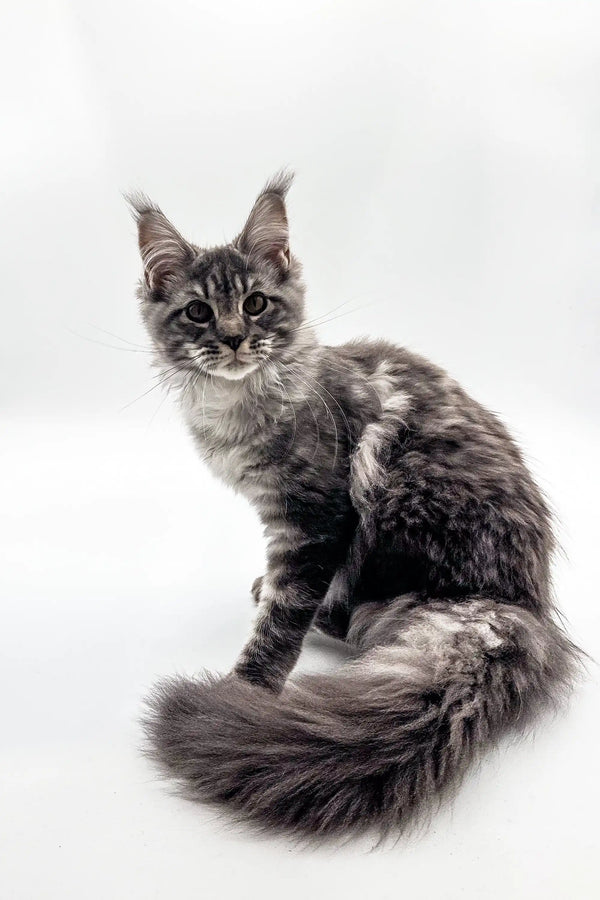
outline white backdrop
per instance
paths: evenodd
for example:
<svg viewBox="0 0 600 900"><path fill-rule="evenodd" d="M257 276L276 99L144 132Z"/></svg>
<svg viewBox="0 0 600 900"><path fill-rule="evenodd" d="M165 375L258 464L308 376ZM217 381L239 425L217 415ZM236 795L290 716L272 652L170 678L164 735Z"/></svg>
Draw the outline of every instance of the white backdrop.
<svg viewBox="0 0 600 900"><path fill-rule="evenodd" d="M133 294L139 269L134 230L120 191L143 188L193 241L213 244L234 236L264 180L284 164L298 172L289 200L293 249L304 261L312 316L335 310L319 332L331 344L361 334L388 337L422 352L448 368L474 395L502 414L519 437L557 511L564 554L556 565L557 591L574 635L593 654L600 650L596 583L599 426L598 322L600 207L600 7L584 1L453 0L255 2L52 0L3 5L0 244L2 256L1 401L3 410L1 591L5 738L1 752L7 856L0 860L0 892L7 897L115 897L302 896L319 882L349 896L419 897L592 897L598 891L595 754L598 735L595 668L565 715L541 728L536 739L490 759L428 833L385 852L301 850L284 840L258 838L166 795L136 751L141 697L157 675L230 666L250 624L249 585L263 564L258 521L244 503L209 478L196 460L171 402L155 390ZM305 665L326 665L325 653L312 643ZM237 548L237 570L222 565L224 549Z"/></svg>

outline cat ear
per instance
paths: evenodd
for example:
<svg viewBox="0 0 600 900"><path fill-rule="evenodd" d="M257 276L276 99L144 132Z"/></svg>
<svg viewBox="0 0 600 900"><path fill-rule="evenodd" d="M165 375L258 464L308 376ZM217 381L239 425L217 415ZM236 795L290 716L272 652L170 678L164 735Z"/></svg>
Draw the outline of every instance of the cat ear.
<svg viewBox="0 0 600 900"><path fill-rule="evenodd" d="M162 288L175 278L181 270L194 257L194 249L178 232L158 207L149 200L144 194L129 194L126 198L131 207L138 225L138 241L147 283L151 289Z"/></svg>
<svg viewBox="0 0 600 900"><path fill-rule="evenodd" d="M286 209L284 198L293 180L293 173L281 173L267 183L255 202L245 225L235 244L243 253L260 258L274 265L282 272L286 272L290 264L289 233Z"/></svg>

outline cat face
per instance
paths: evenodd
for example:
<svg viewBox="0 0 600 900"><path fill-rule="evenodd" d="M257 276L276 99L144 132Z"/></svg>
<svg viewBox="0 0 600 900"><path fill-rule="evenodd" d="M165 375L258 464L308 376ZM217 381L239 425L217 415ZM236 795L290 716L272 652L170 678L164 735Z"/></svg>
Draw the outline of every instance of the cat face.
<svg viewBox="0 0 600 900"><path fill-rule="evenodd" d="M290 254L284 197L291 179L280 176L268 184L259 196L241 233L231 244L206 250L191 244L182 237L159 209L141 195L129 198L137 218L140 250L144 266L144 277L140 291L143 318L161 361L175 373L192 372L237 381L284 358L297 341L303 316L304 294L299 263Z"/></svg>

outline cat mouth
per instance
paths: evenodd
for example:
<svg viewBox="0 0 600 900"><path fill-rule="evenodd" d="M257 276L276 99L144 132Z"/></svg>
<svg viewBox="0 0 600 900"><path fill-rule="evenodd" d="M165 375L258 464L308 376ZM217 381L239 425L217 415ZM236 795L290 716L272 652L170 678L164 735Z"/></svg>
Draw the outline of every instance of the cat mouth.
<svg viewBox="0 0 600 900"><path fill-rule="evenodd" d="M216 369L215 374L230 380L238 380L245 377L257 368L258 364L257 359L244 359L236 356Z"/></svg>

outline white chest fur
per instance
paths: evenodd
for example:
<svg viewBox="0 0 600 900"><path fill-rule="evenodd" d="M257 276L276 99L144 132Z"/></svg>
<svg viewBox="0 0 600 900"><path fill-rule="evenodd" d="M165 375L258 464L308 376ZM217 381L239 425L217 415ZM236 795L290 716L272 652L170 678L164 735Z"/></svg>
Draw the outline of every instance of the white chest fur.
<svg viewBox="0 0 600 900"><path fill-rule="evenodd" d="M262 509L279 504L278 475L275 467L269 464L264 451L272 437L272 429L281 405L268 391L254 391L247 384L238 382L224 382L217 379L205 383L182 397L183 410L204 460L214 474Z"/></svg>

